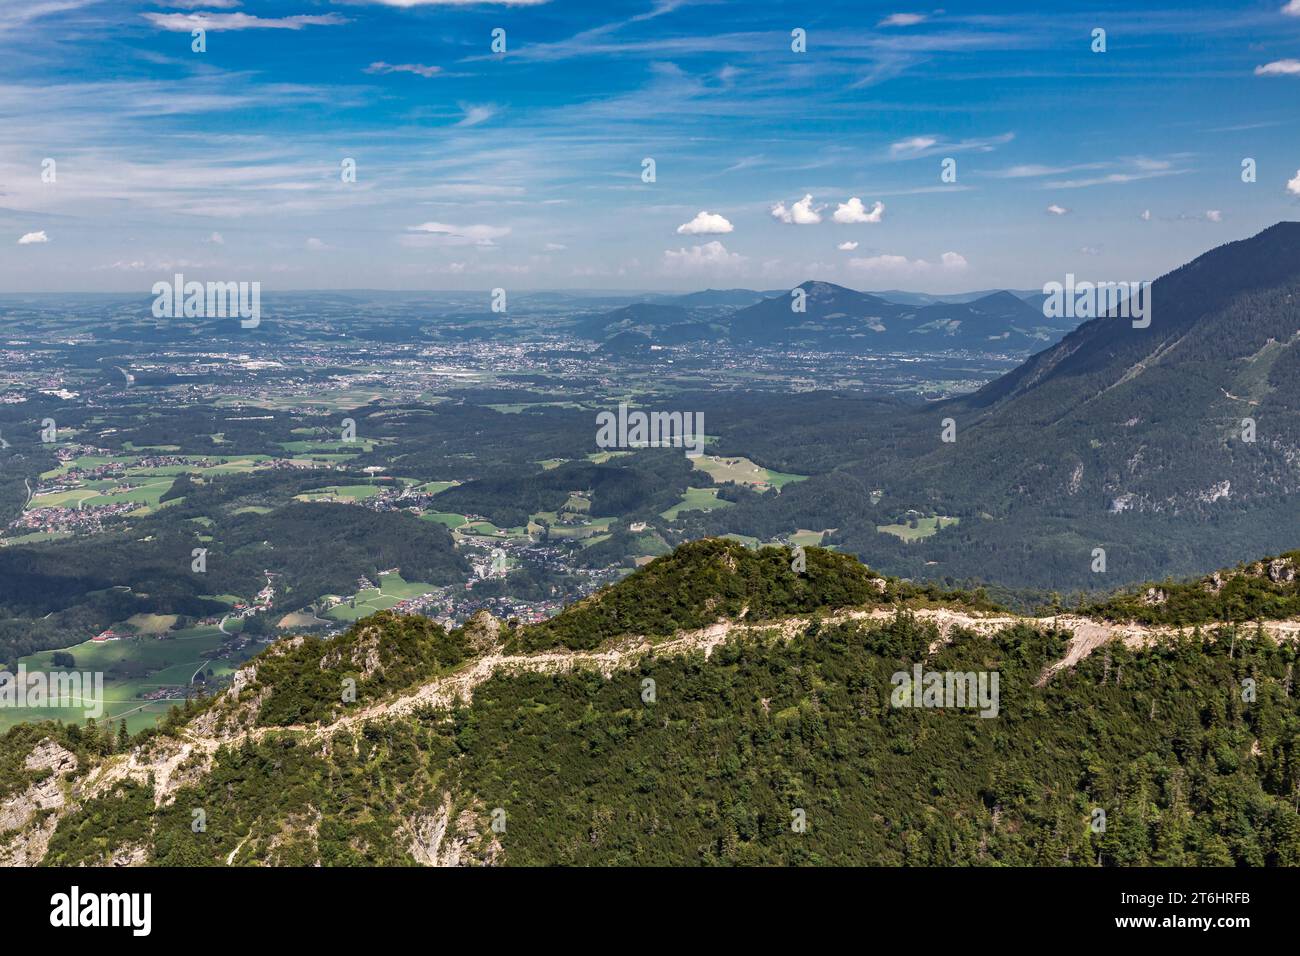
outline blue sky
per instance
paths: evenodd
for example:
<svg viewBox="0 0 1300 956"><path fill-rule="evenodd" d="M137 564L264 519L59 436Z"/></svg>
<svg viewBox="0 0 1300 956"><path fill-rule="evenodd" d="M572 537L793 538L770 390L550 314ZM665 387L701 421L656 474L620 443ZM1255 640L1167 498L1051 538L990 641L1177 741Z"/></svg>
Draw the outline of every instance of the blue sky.
<svg viewBox="0 0 1300 956"><path fill-rule="evenodd" d="M1053 13L1026 11L1023 4L761 3L625 0L611 2L471 3L442 0L0 0L0 291L141 290L179 270L191 279L258 280L268 289L781 288L814 277L865 289L1033 288L1064 275L1119 280L1151 278L1214 246L1300 214L1300 0L1208 6L1052 3ZM202 19L207 52L192 52L191 30ZM1243 158L1257 161L1257 182L1241 182ZM940 181L943 159L956 160L956 183ZM1092 53L1094 28L1106 30L1106 52ZM341 162L356 160L356 182L342 182ZM641 181L644 158L655 159L656 182ZM506 54L490 50L496 28L505 30ZM806 30L806 52L791 50L794 29ZM42 181L42 160L55 160L56 181Z"/></svg>

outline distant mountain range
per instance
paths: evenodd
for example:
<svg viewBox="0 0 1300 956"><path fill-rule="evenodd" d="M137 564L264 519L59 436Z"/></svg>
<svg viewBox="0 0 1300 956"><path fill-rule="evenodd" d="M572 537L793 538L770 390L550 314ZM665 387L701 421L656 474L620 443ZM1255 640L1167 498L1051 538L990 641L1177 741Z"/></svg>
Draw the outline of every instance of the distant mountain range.
<svg viewBox="0 0 1300 956"><path fill-rule="evenodd" d="M728 510L727 528L752 534L760 527L837 527L839 545L894 573L980 577L1050 587L1100 587L1109 579L1093 571L1094 549L1106 549L1108 570L1121 578L1196 573L1234 561L1243 553L1295 547L1300 505L1300 223L1284 221L1248 239L1221 246L1155 281L1150 290L1151 325L1143 329L1116 315L1092 319L977 392L943 402L840 424L819 416L815 426L843 456L840 467L783 491L779 501ZM966 304L935 304L918 310L914 332L926 327L943 336L943 320L952 308L979 309L979 318L963 318L960 328L997 329L999 306L1015 311L1014 296L995 295ZM808 296L828 329L843 330L852 320L844 314L885 308L882 299L829 287ZM961 517L961 523L921 541L906 544L873 529L911 511ZM776 302L742 311L757 339L788 334ZM774 455L771 467L794 466ZM949 419L951 442L940 437Z"/></svg>
<svg viewBox="0 0 1300 956"><path fill-rule="evenodd" d="M1022 295L1041 297L1038 291L1020 294L1004 291L947 296L895 292L880 294L860 292L828 282L808 281L794 289L763 293L750 290L709 290L676 297L660 297L581 318L573 328L579 336L603 342L631 331L644 339L645 344L673 345L696 341L721 341L768 346L827 348L848 351L932 351L965 350L1027 353L1057 341L1074 326L1072 321L1047 319L1041 309L1026 302Z"/></svg>

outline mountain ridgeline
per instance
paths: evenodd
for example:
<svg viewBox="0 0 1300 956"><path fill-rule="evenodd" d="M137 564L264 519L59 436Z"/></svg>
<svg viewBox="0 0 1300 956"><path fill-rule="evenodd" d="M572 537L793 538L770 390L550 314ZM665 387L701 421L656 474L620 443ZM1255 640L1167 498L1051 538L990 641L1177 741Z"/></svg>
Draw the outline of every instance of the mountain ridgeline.
<svg viewBox="0 0 1300 956"><path fill-rule="evenodd" d="M835 459L809 481L785 488L779 496L753 496L721 516L704 517L690 529L698 535L725 529L764 538L792 527L840 529L825 539L890 573L958 581L994 575L1001 585L1105 591L1114 582L1205 573L1251 554L1292 548L1300 495L1300 224L1284 221L1247 240L1227 244L1156 280L1149 291L1151 322L1145 329L1114 315L1090 320L1013 371L967 396L872 416L835 428L822 457ZM910 515L945 515L961 519L925 540L904 541L874 531ZM779 445L763 451L763 464L779 469L810 460L806 437L783 454ZM832 423L823 420L816 426L829 435Z"/></svg>
<svg viewBox="0 0 1300 956"><path fill-rule="evenodd" d="M573 328L578 335L606 342L635 333L648 345L680 345L695 342L720 341L768 347L819 347L854 352L939 352L951 350L1024 354L1057 340L1074 325L1069 320L1045 318L1043 312L1012 293L1000 290L968 301L895 301L883 295L860 292L823 281L806 281L793 290L752 295L757 301L747 302L737 295L699 293L670 302L635 303L609 312L583 317Z"/></svg>
<svg viewBox="0 0 1300 956"><path fill-rule="evenodd" d="M1292 612L1300 593L1294 552L1207 578L1115 596L1108 614L1134 603L1195 620L1196 627L1107 627L1104 616L1016 618L972 594L952 594L881 577L842 555L812 547L801 555L707 539L683 546L546 623L520 627L481 615L451 632L422 618L381 612L331 640L297 638L274 645L239 672L231 688L131 740L91 726L23 725L0 738L0 861L10 864L261 865L770 865L809 864L1121 866L1139 865L1300 866L1300 702L1294 690L1297 622L1259 619L1239 627L1243 609ZM932 673L998 676L993 706L980 711L951 701L911 707L896 689L919 666Z"/></svg>

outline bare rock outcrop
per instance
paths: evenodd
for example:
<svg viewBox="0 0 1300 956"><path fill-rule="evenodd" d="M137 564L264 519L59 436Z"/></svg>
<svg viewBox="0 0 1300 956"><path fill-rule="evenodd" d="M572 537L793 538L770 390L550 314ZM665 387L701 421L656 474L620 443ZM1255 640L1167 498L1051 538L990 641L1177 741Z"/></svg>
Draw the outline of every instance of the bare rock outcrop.
<svg viewBox="0 0 1300 956"><path fill-rule="evenodd" d="M464 624L464 632L471 646L477 654L485 654L496 650L502 646L503 640L501 633L502 623L485 610L480 610Z"/></svg>
<svg viewBox="0 0 1300 956"><path fill-rule="evenodd" d="M1270 581L1280 584L1293 582L1296 577L1296 571L1290 558L1278 558L1269 562L1267 569L1267 574Z"/></svg>

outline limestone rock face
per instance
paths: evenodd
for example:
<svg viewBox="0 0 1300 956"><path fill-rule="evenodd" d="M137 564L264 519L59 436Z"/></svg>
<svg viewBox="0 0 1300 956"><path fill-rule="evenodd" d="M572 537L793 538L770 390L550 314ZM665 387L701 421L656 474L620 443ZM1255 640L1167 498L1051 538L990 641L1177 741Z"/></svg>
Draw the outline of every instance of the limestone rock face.
<svg viewBox="0 0 1300 956"><path fill-rule="evenodd" d="M464 625L466 635L471 645L478 654L486 653L498 648L503 642L501 635L501 622L494 617L486 610L480 610Z"/></svg>
<svg viewBox="0 0 1300 956"><path fill-rule="evenodd" d="M50 770L57 776L62 776L73 772L77 769L78 763L76 756L50 738L44 738L26 757L24 762L26 770L33 771Z"/></svg>
<svg viewBox="0 0 1300 956"><path fill-rule="evenodd" d="M1167 593L1162 589L1154 587L1150 587L1146 591L1142 599L1143 604L1150 606L1162 605L1166 603L1168 599Z"/></svg>
<svg viewBox="0 0 1300 956"><path fill-rule="evenodd" d="M0 866L31 866L41 860L58 821L58 814L52 814L42 822L36 822L39 816L48 812L62 810L67 803L62 779L74 773L78 767L77 757L52 739L46 737L25 757L24 766L30 772L50 771L49 775L0 804L0 833L13 832L13 838L0 848Z"/></svg>
<svg viewBox="0 0 1300 956"><path fill-rule="evenodd" d="M1295 580L1296 571L1290 559L1286 558L1278 558L1268 563L1267 573L1270 580L1275 583L1289 583Z"/></svg>

